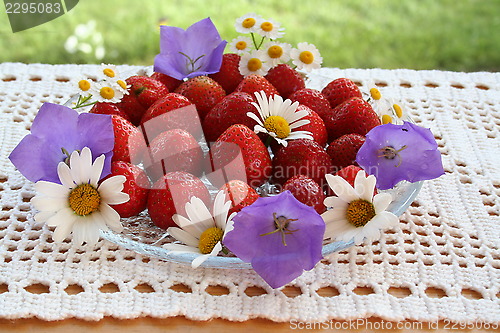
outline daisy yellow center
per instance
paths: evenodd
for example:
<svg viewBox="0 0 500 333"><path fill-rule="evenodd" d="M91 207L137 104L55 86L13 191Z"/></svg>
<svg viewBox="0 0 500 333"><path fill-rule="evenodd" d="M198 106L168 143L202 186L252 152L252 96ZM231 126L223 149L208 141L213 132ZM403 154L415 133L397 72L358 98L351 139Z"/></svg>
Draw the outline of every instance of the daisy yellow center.
<svg viewBox="0 0 500 333"><path fill-rule="evenodd" d="M268 132L274 132L278 138L283 139L287 138L290 134L291 131L290 126L286 119L280 116L269 116L264 122L264 126Z"/></svg>
<svg viewBox="0 0 500 333"><path fill-rule="evenodd" d="M235 49L241 50L245 50L247 47L247 43L244 41L241 41L237 42L235 46L237 48Z"/></svg>
<svg viewBox="0 0 500 333"><path fill-rule="evenodd" d="M265 32L269 32L273 30L273 24L270 22L265 22L261 24L261 29L265 31Z"/></svg>
<svg viewBox="0 0 500 333"><path fill-rule="evenodd" d="M376 88L371 88L370 90L370 94L373 99L376 100L380 100L381 96L381 95L380 91Z"/></svg>
<svg viewBox="0 0 500 333"><path fill-rule="evenodd" d="M384 125L392 122L392 117L390 115L386 114L385 113L382 117L382 124L384 124Z"/></svg>
<svg viewBox="0 0 500 333"><path fill-rule="evenodd" d="M300 61L306 64L310 64L313 63L314 59L314 55L309 51L302 51L299 56Z"/></svg>
<svg viewBox="0 0 500 333"><path fill-rule="evenodd" d="M214 248L217 243L222 240L223 234L224 233L222 229L215 227L211 227L213 228L206 229L201 235L199 239L199 246L198 244L199 249L202 254L209 254Z"/></svg>
<svg viewBox="0 0 500 333"><path fill-rule="evenodd" d="M98 210L101 202L101 197L99 193L96 188L89 184L80 184L70 192L68 201L70 207L76 215L84 216L88 215Z"/></svg>
<svg viewBox="0 0 500 333"><path fill-rule="evenodd" d="M127 89L127 85L125 81L121 80L118 80L117 83L121 88L125 90Z"/></svg>
<svg viewBox="0 0 500 333"><path fill-rule="evenodd" d="M394 110L398 118L401 118L403 114L402 109L398 104L394 104L393 107Z"/></svg>
<svg viewBox="0 0 500 333"><path fill-rule="evenodd" d="M112 78L115 77L116 74L115 73L111 68L105 68L103 71L103 73L107 76Z"/></svg>
<svg viewBox="0 0 500 333"><path fill-rule="evenodd" d="M349 203L347 210L346 216L349 223L350 223L356 227L363 227L376 215L374 206L371 202L362 199L358 199L353 201Z"/></svg>
<svg viewBox="0 0 500 333"><path fill-rule="evenodd" d="M255 19L250 17L251 18L247 18L242 22L242 26L247 29L253 27L255 25L256 21Z"/></svg>
<svg viewBox="0 0 500 333"><path fill-rule="evenodd" d="M83 91L87 91L89 90L91 86L89 81L87 80L80 80L78 83L79 88Z"/></svg>
<svg viewBox="0 0 500 333"><path fill-rule="evenodd" d="M248 61L248 65L247 66L249 70L250 71L254 72L262 68L262 62L260 59L256 58L252 58Z"/></svg>
<svg viewBox="0 0 500 333"><path fill-rule="evenodd" d="M274 46L269 47L268 52L269 57L274 58L279 58L283 55L283 51L282 47L281 47L277 45L272 45Z"/></svg>
<svg viewBox="0 0 500 333"><path fill-rule="evenodd" d="M113 98L115 95L115 93L113 89L109 87L104 87L100 89L100 94L103 98L108 99L113 99Z"/></svg>

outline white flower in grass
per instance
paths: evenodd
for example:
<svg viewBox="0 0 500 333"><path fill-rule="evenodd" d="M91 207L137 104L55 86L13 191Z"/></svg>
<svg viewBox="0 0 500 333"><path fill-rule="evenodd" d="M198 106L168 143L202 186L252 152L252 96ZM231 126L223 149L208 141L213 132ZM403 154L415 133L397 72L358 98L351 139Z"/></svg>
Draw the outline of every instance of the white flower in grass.
<svg viewBox="0 0 500 333"><path fill-rule="evenodd" d="M232 213L228 218L228 212L231 206L231 201L225 201L225 195L223 191L219 191L215 199L213 206L213 213L209 211L202 200L196 197L192 197L190 202L186 203L185 207L187 218L177 214L172 217L175 222L180 228L174 227L167 228L167 232L176 239L185 244L166 244L162 246L166 249L177 252L192 253L200 254L192 262L192 267L195 268L202 264L209 256L217 256L223 248L222 243L226 234L233 229L233 223L232 219L237 213Z"/></svg>
<svg viewBox="0 0 500 333"><path fill-rule="evenodd" d="M252 47L253 43L251 39L248 37L243 36L239 36L231 41L229 45L229 48L231 52L241 55L250 51Z"/></svg>
<svg viewBox="0 0 500 333"><path fill-rule="evenodd" d="M312 44L307 43L303 42L298 44L298 49L291 49L290 55L292 59L292 63L297 66L297 69L302 70L310 71L314 69L320 68L323 60L319 52L316 47Z"/></svg>
<svg viewBox="0 0 500 333"><path fill-rule="evenodd" d="M110 80L103 80L105 81L95 82L91 88L91 92L92 96L95 101L100 102L116 103L120 102L127 90L122 88L124 87L119 84Z"/></svg>
<svg viewBox="0 0 500 333"><path fill-rule="evenodd" d="M253 74L264 76L269 72L270 66L264 59L265 57L263 50L255 50L251 52L243 54L241 57L239 65L239 71L241 75L246 76Z"/></svg>
<svg viewBox="0 0 500 333"><path fill-rule="evenodd" d="M253 13L249 13L237 19L236 20L235 24L235 28L238 33L252 33L256 32L257 28L261 24L262 20L261 16L257 15Z"/></svg>
<svg viewBox="0 0 500 333"><path fill-rule="evenodd" d="M281 43L272 41L267 43L263 46L263 49L265 56L264 60L268 63L273 67L281 63L287 63L290 59L290 55L291 45L286 43Z"/></svg>
<svg viewBox="0 0 500 333"><path fill-rule="evenodd" d="M308 115L307 110L296 111L299 104L288 99L284 100L281 96L275 95L268 98L264 91L254 92L258 103L252 103L257 109L260 117L248 111L247 116L258 122L253 129L257 133L266 133L273 137L276 141L284 146L287 146L287 141L297 139L313 139L311 131L292 131L301 126L308 124L310 121L302 118Z"/></svg>
<svg viewBox="0 0 500 333"><path fill-rule="evenodd" d="M80 155L76 150L71 155L69 161L70 166L63 162L58 164L58 173L61 184L44 181L39 181L35 184L35 188L38 193L31 201L36 209L41 211L34 216L36 222L44 222L48 225L56 227L53 238L56 242L62 242L69 234L73 232L73 241L80 246L84 242L91 245L95 244L99 238L100 230L106 230L110 228L119 233L123 228L120 222L120 216L110 205L120 204L129 201L129 195L121 192L126 178L122 176L113 176L99 183L105 159L104 155L99 156L93 163L90 148L84 147Z"/></svg>
<svg viewBox="0 0 500 333"><path fill-rule="evenodd" d="M373 195L376 182L375 176L371 175L366 177L365 171L361 170L357 173L353 187L344 179L340 176L326 175L326 179L331 189L335 192L336 196L327 197L324 201L325 206L330 209L321 215L326 224L325 239L337 240L346 242L353 239L356 245L361 244L365 238L370 242L380 239L381 230L397 225L399 218L391 212L385 211L392 201L392 196L387 193L381 193Z"/></svg>
<svg viewBox="0 0 500 333"><path fill-rule="evenodd" d="M280 24L272 20L262 20L258 26L256 27L256 31L260 36L268 38L272 40L274 40L280 38L284 36L284 28L281 27Z"/></svg>

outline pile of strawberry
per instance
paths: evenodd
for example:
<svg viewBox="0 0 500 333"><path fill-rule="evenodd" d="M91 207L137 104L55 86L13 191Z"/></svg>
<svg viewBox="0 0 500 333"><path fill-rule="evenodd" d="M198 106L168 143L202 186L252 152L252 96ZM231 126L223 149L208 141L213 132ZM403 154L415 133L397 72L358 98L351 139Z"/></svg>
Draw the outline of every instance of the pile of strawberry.
<svg viewBox="0 0 500 333"><path fill-rule="evenodd" d="M171 216L176 213L186 216L184 205L193 196L200 198L208 207L212 206L208 188L199 178L206 176L215 188L224 190L232 204L231 212L236 212L253 203L259 196L255 189L267 182L275 185L281 190L289 190L300 201L315 208L318 213L324 212L323 199L331 193L325 183L325 175L329 173L340 175L352 183L359 168L355 162L356 153L364 141L368 131L380 124L379 118L370 105L364 100L358 87L350 79L340 78L332 81L321 91L306 88L304 78L287 64L281 64L271 69L265 77L256 75L241 76L238 69L240 56L236 54L224 54L220 72L207 76L198 76L183 82L158 72L149 76L133 76L127 79L129 93L118 104L96 103L89 112L112 115L115 138L112 175L123 175L127 178L124 191L130 195L130 201L113 207L123 217L135 216L147 208L152 221L161 229L176 225ZM299 109L307 110L309 123L296 129L311 132L313 140L303 139L291 140L286 147L273 142L269 150L265 145L267 136L257 135L253 130L256 121L247 116L248 112L258 113L252 102L256 102L254 92L264 91L267 96L278 95L300 103ZM239 150L245 167L240 170L232 170L230 176L220 171L237 156ZM199 143L203 136L210 145L210 153L204 152ZM195 115L181 110L192 110L196 107ZM197 126L201 121L203 132Z"/></svg>

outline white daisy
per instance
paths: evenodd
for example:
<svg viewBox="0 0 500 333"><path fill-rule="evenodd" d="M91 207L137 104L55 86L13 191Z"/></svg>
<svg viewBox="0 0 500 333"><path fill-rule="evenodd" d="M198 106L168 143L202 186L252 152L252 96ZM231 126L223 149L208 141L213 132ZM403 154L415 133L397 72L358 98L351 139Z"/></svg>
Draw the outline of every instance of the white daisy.
<svg viewBox="0 0 500 333"><path fill-rule="evenodd" d="M337 196L327 197L324 201L325 206L330 209L321 215L326 224L325 239L329 238L346 242L353 239L356 245L361 244L366 238L370 243L380 238L381 230L397 225L399 218L391 212L385 211L392 201L392 196L388 193L380 193L373 196L376 182L375 176L371 175L367 177L364 171L360 170L356 176L353 188L346 180L339 176L334 176L330 174L326 175L327 182Z"/></svg>
<svg viewBox="0 0 500 333"><path fill-rule="evenodd" d="M235 28L238 33L254 33L262 21L262 17L253 13L249 13L237 19L236 20L235 24Z"/></svg>
<svg viewBox="0 0 500 333"><path fill-rule="evenodd" d="M105 81L108 84L114 84L114 88L120 91L124 94L129 94L128 89L131 85L127 85L126 80L121 77L119 72L117 70L115 65L102 63L101 65L103 77L103 80L99 82Z"/></svg>
<svg viewBox="0 0 500 333"><path fill-rule="evenodd" d="M287 140L302 139L313 139L311 131L293 131L294 129L307 124L311 121L302 118L309 113L305 110L296 111L299 105L298 101L293 103L288 99L284 100L280 95L275 95L268 98L264 91L254 92L258 103L251 103L257 108L260 118L252 112L248 112L247 116L251 118L257 122L254 128L255 133L267 133L283 146L287 146Z"/></svg>
<svg viewBox="0 0 500 333"><path fill-rule="evenodd" d="M196 197L192 197L190 202L186 203L185 208L188 218L175 214L172 218L180 228L174 227L167 228L167 232L176 239L185 244L173 244L173 243L162 245L165 249L177 252L186 252L200 254L192 261L192 267L196 268L211 256L217 256L223 248L222 244L223 240L227 233L233 229L233 223L232 219L237 213L232 213L228 218L228 212L231 206L231 201L225 202L225 195L224 191L219 191L216 196L213 206L213 213L209 211L202 200Z"/></svg>
<svg viewBox="0 0 500 333"><path fill-rule="evenodd" d="M262 20L258 26L257 25L256 31L260 36L268 38L272 40L274 40L280 38L284 36L284 28L281 27L280 24L272 20Z"/></svg>
<svg viewBox="0 0 500 333"><path fill-rule="evenodd" d="M104 79L110 78L114 78L119 76L119 74L117 70L115 65L101 63L101 68L103 76L104 74Z"/></svg>
<svg viewBox="0 0 500 333"><path fill-rule="evenodd" d="M231 52L241 55L250 51L252 47L253 43L251 38L243 36L239 36L231 41L229 45L229 48Z"/></svg>
<svg viewBox="0 0 500 333"><path fill-rule="evenodd" d="M58 164L58 173L61 184L44 181L39 181L35 184L35 188L38 193L31 201L36 209L41 210L33 218L38 222L45 222L50 226L56 226L53 238L56 242L62 242L69 234L73 232L73 241L80 246L84 242L91 245L95 244L99 238L99 230L108 230L108 227L115 231L120 232L123 228L120 222L120 216L110 205L120 204L129 201L129 195L121 192L126 178L122 176L113 176L99 183L104 163L105 156L101 155L92 163L91 149L84 147L80 155L76 150L71 155L69 161L70 166L63 162Z"/></svg>
<svg viewBox="0 0 500 333"><path fill-rule="evenodd" d="M297 66L297 69L301 70L305 70L309 72L313 69L320 68L323 60L319 52L316 47L312 44L307 43L303 42L298 44L298 48L296 50L295 48L291 50L290 55L292 59L292 63Z"/></svg>
<svg viewBox="0 0 500 333"><path fill-rule="evenodd" d="M368 96L367 100L370 104L379 117L383 125L384 124L390 123L397 124L403 124L403 112L400 104L395 102L394 99L385 98L375 84L371 83L367 85L369 90L367 96Z"/></svg>
<svg viewBox="0 0 500 333"><path fill-rule="evenodd" d="M239 71L241 75L246 76L253 74L264 76L269 72L270 66L264 59L265 57L263 50L254 50L253 52L242 54L239 64Z"/></svg>
<svg viewBox="0 0 500 333"><path fill-rule="evenodd" d="M87 97L91 95L92 93L92 89L95 83L95 82L87 78L83 78L83 77L79 79L78 80L78 91L79 95L83 97Z"/></svg>
<svg viewBox="0 0 500 333"><path fill-rule="evenodd" d="M263 59L273 67L281 63L287 63L290 59L290 55L291 45L286 43L281 43L272 41L267 43L263 46L264 55L266 57Z"/></svg>
<svg viewBox="0 0 500 333"><path fill-rule="evenodd" d="M125 92L122 86L110 80L108 81L101 81L94 84L91 89L91 93L94 100L98 102L102 102L117 103L121 101Z"/></svg>

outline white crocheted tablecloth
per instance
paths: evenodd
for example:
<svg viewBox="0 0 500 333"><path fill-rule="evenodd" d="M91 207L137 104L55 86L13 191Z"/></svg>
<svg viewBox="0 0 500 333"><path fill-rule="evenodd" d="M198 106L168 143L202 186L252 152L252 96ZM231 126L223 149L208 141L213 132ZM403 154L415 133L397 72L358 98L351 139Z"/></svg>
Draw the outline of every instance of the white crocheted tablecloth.
<svg viewBox="0 0 500 333"><path fill-rule="evenodd" d="M95 76L99 67L94 65L53 65L6 63L0 65L0 221L0 317L9 319L33 317L54 321L72 317L95 320L108 316L120 318L185 316L194 320L217 318L239 321L259 317L277 321L301 320L306 321L347 320L374 316L393 321L406 320L430 321L441 320L500 323L500 73L461 73L437 71L336 69L321 69L308 86L320 89L336 77L348 77L364 88L371 82L377 84L385 95L401 99L410 115L418 124L432 129L442 153L446 174L438 179L426 182L416 200L402 217L398 227L385 233L380 241L367 246L356 246L330 256L282 290L271 290L253 270L196 269L143 256L102 240L93 248L72 246L69 242L58 245L51 240L51 228L34 222L30 199L34 195L33 186L16 171L6 157L27 132L42 102L64 103L75 91L76 80L82 75ZM262 291L260 297L248 292L247 288ZM124 66L120 70L138 70L138 67ZM213 286L226 293L213 293Z"/></svg>

